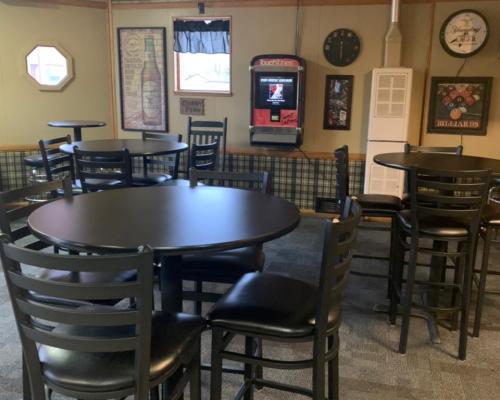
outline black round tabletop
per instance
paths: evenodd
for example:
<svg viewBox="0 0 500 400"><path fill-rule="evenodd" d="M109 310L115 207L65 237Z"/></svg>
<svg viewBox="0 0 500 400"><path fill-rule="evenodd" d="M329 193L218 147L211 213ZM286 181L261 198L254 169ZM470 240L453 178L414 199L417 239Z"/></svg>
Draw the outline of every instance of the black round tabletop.
<svg viewBox="0 0 500 400"><path fill-rule="evenodd" d="M73 149L76 145L80 150L91 151L118 151L127 148L132 156L145 155L158 155L175 153L184 151L189 147L186 143L170 141L131 139L103 139L101 140L78 141L71 144L64 144L59 147L62 152L73 154L74 150Z"/></svg>
<svg viewBox="0 0 500 400"><path fill-rule="evenodd" d="M387 167L399 169L408 170L412 167L416 167L450 171L466 171L491 170L493 174L500 175L500 160L481 157L438 153L428 153L416 152L402 153L389 153L379 154L374 156L374 162Z"/></svg>
<svg viewBox="0 0 500 400"><path fill-rule="evenodd" d="M141 245L147 244L166 255L177 255L207 250L224 250L262 243L280 236L294 229L300 221L299 210L295 205L281 198L252 191L220 187L200 186L194 188L174 186L156 186L152 187L119 189L81 195L68 199L60 199L40 207L29 216L28 224L34 235L55 245L78 250L101 251L135 249Z"/></svg>
<svg viewBox="0 0 500 400"><path fill-rule="evenodd" d="M62 128L72 128L79 127L83 128L98 127L102 127L106 125L106 123L101 121L97 121L75 120L62 120L60 121L52 121L48 122L48 126Z"/></svg>

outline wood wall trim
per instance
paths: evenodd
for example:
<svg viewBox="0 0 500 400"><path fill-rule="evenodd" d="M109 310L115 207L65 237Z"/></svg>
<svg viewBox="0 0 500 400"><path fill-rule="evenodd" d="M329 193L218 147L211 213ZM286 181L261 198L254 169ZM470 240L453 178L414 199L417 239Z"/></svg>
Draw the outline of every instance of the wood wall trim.
<svg viewBox="0 0 500 400"><path fill-rule="evenodd" d="M91 8L104 9L108 8L108 4L107 4L106 0L93 1L87 0L29 0L28 3L38 3L49 4L64 5L82 7Z"/></svg>
<svg viewBox="0 0 500 400"><path fill-rule="evenodd" d="M335 159L333 152L304 152L297 150L275 149L257 147L243 148L231 147L227 149L227 154L255 156L265 156L283 158L306 159L332 160ZM0 146L0 152L11 152L34 151L38 151L39 149L38 145L25 144L23 145L4 145ZM348 157L352 160L365 160L365 154L355 154L351 153Z"/></svg>
<svg viewBox="0 0 500 400"><path fill-rule="evenodd" d="M228 8L251 7L282 7L291 6L296 7L298 1L302 7L313 6L330 6L353 5L373 5L390 4L392 0L209 0L204 1L206 8ZM197 8L198 1L177 1L169 2L161 1L163 2L145 3L141 2L121 3L112 3L112 9L186 9ZM403 0L403 4L410 4L425 3L430 4L444 2L476 2L484 0ZM487 1L499 1L497 0L485 0ZM58 0L61 1L71 1L69 0Z"/></svg>

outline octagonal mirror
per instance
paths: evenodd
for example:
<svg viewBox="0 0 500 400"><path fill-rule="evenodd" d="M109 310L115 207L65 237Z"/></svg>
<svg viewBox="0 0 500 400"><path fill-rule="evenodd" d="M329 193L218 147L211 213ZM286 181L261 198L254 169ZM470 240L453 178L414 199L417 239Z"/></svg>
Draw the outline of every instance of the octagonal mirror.
<svg viewBox="0 0 500 400"><path fill-rule="evenodd" d="M71 56L63 49L59 45L43 44L39 44L32 49L26 56L26 72L34 84L41 90L57 91L62 90L73 77L73 68Z"/></svg>

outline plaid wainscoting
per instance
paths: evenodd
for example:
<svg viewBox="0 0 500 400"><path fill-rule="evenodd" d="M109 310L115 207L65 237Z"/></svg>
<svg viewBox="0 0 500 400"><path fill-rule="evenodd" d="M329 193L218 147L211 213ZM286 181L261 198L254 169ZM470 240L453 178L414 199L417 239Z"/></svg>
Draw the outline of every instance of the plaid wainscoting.
<svg viewBox="0 0 500 400"><path fill-rule="evenodd" d="M307 209L314 209L316 198L335 198L335 164L334 159L302 158L269 155L232 153L227 153L226 158L226 169L230 171L242 172L257 171L268 171L272 177L272 193L293 202L300 208ZM25 167L23 160L28 155L37 154L37 151L0 151L0 190L7 190L27 186L28 178L32 173L30 169ZM350 193L358 193L362 191L364 178L364 160L350 160ZM133 163L134 171L138 172L142 170L142 157L135 157ZM182 153L180 165L180 171L185 170L186 156ZM162 166L152 165L157 172L165 172Z"/></svg>

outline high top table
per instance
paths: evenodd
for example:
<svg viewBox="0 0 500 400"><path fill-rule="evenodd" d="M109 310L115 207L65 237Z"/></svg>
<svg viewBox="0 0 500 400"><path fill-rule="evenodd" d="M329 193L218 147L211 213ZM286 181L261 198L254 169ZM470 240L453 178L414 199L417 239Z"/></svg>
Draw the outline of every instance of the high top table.
<svg viewBox="0 0 500 400"><path fill-rule="evenodd" d="M159 256L163 257L160 276L162 292L162 309L177 312L182 311L182 288L181 271L183 254L233 249L263 243L288 233L298 225L300 218L299 210L295 205L281 198L252 191L222 187L200 186L194 188L175 186L155 186L135 188L118 189L80 195L72 198L56 200L37 209L28 217L28 224L33 234L43 240L58 246L75 250L101 253L115 251L129 251L146 244L152 247Z"/></svg>
<svg viewBox="0 0 500 400"><path fill-rule="evenodd" d="M73 120L62 120L60 121L52 121L48 122L48 126L60 128L73 128L74 134L74 138L73 136L74 141L82 141L82 136L81 132L82 128L101 127L105 126L107 123L100 121L95 121Z"/></svg>
<svg viewBox="0 0 500 400"><path fill-rule="evenodd" d="M77 146L80 150L89 151L119 151L124 149L128 149L131 156L143 156L163 155L181 152L186 150L189 146L185 143L181 142L157 140L127 139L102 139L100 140L76 141L70 144L64 144L59 147L61 151L70 154L74 154L74 147Z"/></svg>

